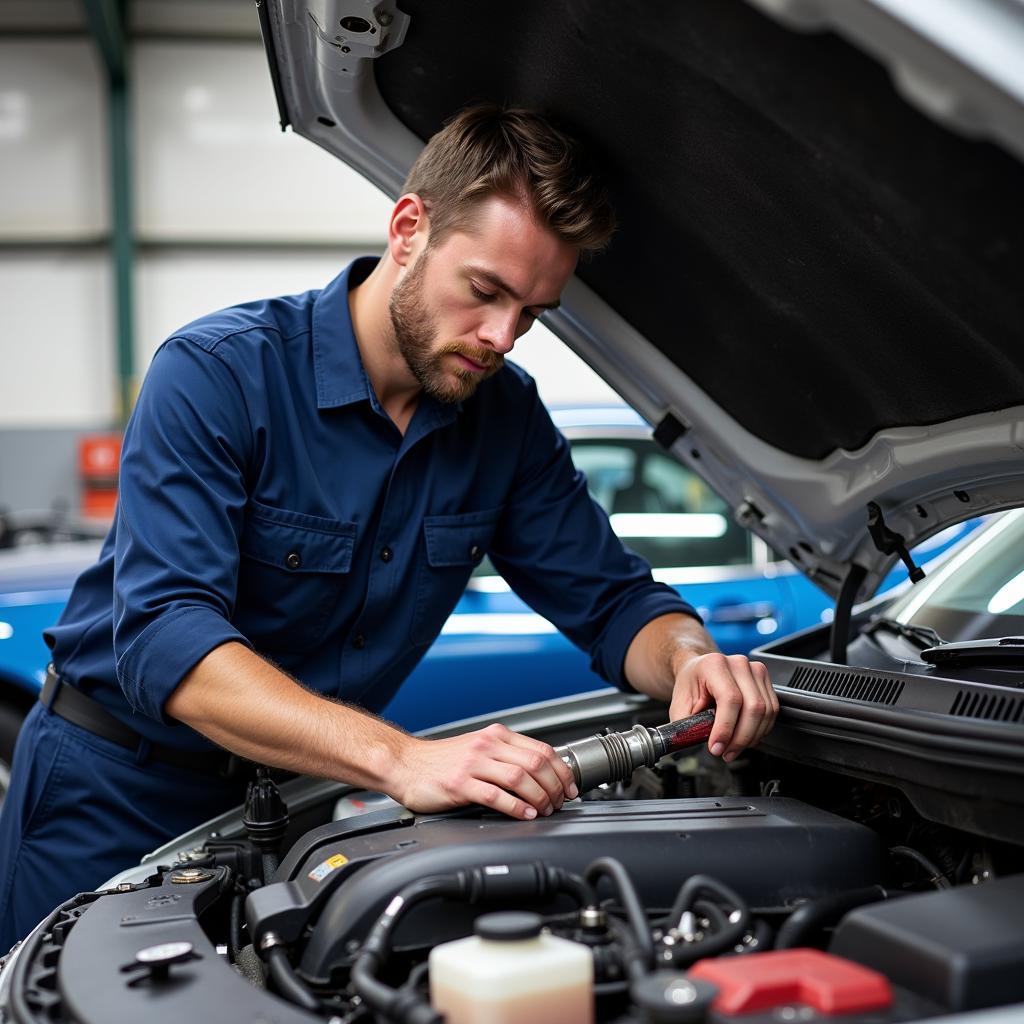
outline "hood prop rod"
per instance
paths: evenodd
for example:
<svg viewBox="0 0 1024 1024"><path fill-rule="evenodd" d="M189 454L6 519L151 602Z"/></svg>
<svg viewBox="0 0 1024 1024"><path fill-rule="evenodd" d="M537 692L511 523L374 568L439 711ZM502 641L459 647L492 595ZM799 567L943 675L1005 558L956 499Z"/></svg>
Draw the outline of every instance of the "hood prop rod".
<svg viewBox="0 0 1024 1024"><path fill-rule="evenodd" d="M853 563L844 581L836 602L830 636L830 660L836 664L847 664L847 649L850 636L851 612L860 588L867 574L867 570L857 563Z"/></svg>

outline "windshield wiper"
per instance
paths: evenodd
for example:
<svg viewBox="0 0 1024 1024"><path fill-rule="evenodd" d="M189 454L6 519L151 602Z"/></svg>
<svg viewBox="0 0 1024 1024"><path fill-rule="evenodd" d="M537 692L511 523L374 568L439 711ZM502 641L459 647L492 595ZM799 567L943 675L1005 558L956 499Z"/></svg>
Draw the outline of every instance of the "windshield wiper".
<svg viewBox="0 0 1024 1024"><path fill-rule="evenodd" d="M971 641L955 642L927 648L921 652L922 659L931 664L939 665L988 663L1001 667L1010 667L1024 663L1024 636L1012 636L1000 638L987 638Z"/></svg>
<svg viewBox="0 0 1024 1024"><path fill-rule="evenodd" d="M904 624L895 619L883 617L879 617L872 620L862 631L866 634L872 634L877 631L886 631L900 636L911 642L920 650L936 650L941 649L945 646L945 642L934 629L926 626Z"/></svg>

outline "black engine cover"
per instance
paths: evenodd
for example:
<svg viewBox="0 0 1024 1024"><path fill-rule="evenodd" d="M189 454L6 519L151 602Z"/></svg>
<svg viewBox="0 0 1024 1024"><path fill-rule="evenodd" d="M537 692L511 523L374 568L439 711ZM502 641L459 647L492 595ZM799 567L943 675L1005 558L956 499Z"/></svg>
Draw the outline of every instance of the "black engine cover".
<svg viewBox="0 0 1024 1024"><path fill-rule="evenodd" d="M783 798L705 798L682 800L571 803L550 817L525 823L483 811L416 818L380 831L343 837L351 824L338 822L339 840L323 842L289 872L293 881L277 883L252 895L247 917L257 933L261 919L284 907L324 905L306 949L300 969L310 979L328 979L333 968L350 962L352 941L361 941L395 893L421 877L484 865L540 861L580 873L599 855L622 860L648 908L669 908L681 884L694 873L709 874L731 886L755 908L772 908L882 881L884 848L873 831L795 800ZM470 933L473 919L486 908L435 902L412 909L395 931L396 947L425 947ZM571 908L571 904L533 908L546 912ZM335 889L325 905L323 887Z"/></svg>

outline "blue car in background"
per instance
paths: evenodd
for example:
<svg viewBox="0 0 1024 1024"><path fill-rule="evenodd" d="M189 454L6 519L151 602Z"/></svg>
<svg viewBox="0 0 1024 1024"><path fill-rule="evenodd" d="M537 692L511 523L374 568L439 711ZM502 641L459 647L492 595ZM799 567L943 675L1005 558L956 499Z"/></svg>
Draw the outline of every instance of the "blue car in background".
<svg viewBox="0 0 1024 1024"><path fill-rule="evenodd" d="M613 528L626 545L650 561L655 578L675 587L698 610L723 653L745 653L776 638L831 619L834 601L787 561L776 556L765 542L736 523L725 504L701 479L654 443L651 428L631 407L623 406L552 409L552 418L569 441L576 466L586 475L591 494L609 515ZM437 641L381 715L413 731L510 707L608 687L605 681L590 670L588 658L550 624L519 599L486 559L479 566ZM974 520L949 528L915 548L915 556L925 564L973 531L982 520ZM899 562L879 590L883 592L907 580L907 572Z"/></svg>
<svg viewBox="0 0 1024 1024"><path fill-rule="evenodd" d="M732 518L726 505L702 480L656 445L649 425L627 406L553 409L552 417L570 442L576 466L586 475L591 493L609 515L614 529L627 545L650 561L656 578L677 588L700 612L719 646L725 653L741 653L802 628L829 620L834 602ZM442 633L382 715L412 731L521 705L607 687L607 683L590 670L588 659L547 621L523 604L486 559L479 565ZM42 686L48 654L40 633L58 619L77 574L95 561L101 545L97 540L15 547L0 552L0 800L6 790L7 774L18 726ZM920 561L927 562L973 530L977 521L950 528L916 549ZM901 566L888 575L884 590L906 579Z"/></svg>
<svg viewBox="0 0 1024 1024"><path fill-rule="evenodd" d="M78 574L96 560L101 546L97 539L54 543L32 544L0 550L0 801L6 793L15 738L23 718L36 698L43 682L48 655L41 633L56 621L68 598L71 586Z"/></svg>

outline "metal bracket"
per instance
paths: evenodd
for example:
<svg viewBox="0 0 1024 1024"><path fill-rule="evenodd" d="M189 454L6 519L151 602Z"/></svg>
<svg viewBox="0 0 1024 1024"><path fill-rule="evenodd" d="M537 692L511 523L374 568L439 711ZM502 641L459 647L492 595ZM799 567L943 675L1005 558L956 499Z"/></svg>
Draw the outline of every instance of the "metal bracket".
<svg viewBox="0 0 1024 1024"><path fill-rule="evenodd" d="M375 59L400 46L404 40L410 21L410 16L399 10L395 0L321 0L305 4L306 13L323 48L336 52L338 67L345 73L354 73L358 61L366 58Z"/></svg>
<svg viewBox="0 0 1024 1024"><path fill-rule="evenodd" d="M925 578L925 572L914 563L906 547L904 537L890 529L886 524L880 506L874 502L869 502L867 507L868 511L868 530L876 548L885 555L896 553L907 567L911 581L916 583Z"/></svg>

